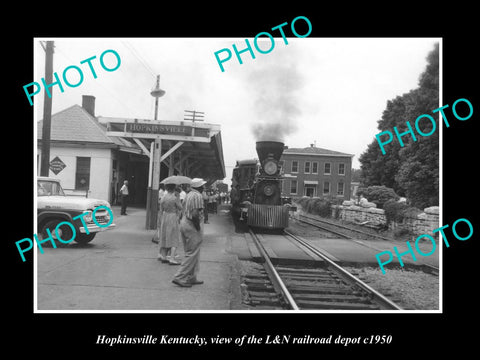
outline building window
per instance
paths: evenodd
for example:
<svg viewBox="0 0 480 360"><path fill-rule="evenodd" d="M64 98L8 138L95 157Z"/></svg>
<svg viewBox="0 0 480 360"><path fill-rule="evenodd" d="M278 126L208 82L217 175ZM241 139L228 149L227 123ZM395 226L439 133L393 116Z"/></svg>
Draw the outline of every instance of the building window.
<svg viewBox="0 0 480 360"><path fill-rule="evenodd" d="M90 167L91 157L77 157L76 167L75 188L77 190L89 190L90 171Z"/></svg>
<svg viewBox="0 0 480 360"><path fill-rule="evenodd" d="M292 163L291 168L291 172L294 173L298 173L298 161L293 160Z"/></svg>
<svg viewBox="0 0 480 360"><path fill-rule="evenodd" d="M325 163L324 166L324 174L326 175L330 175L331 173L331 164L329 163Z"/></svg>
<svg viewBox="0 0 480 360"><path fill-rule="evenodd" d="M343 182L339 182L337 188L337 195L342 196L344 196L344 184Z"/></svg>
<svg viewBox="0 0 480 360"><path fill-rule="evenodd" d="M291 180L290 187L290 194L294 195L297 194L297 180Z"/></svg>
<svg viewBox="0 0 480 360"><path fill-rule="evenodd" d="M328 195L330 192L330 183L327 181L325 181L323 187L323 195Z"/></svg>
<svg viewBox="0 0 480 360"><path fill-rule="evenodd" d="M304 173L308 174L309 172L310 174L310 165L311 165L310 161L305 161L304 168Z"/></svg>
<svg viewBox="0 0 480 360"><path fill-rule="evenodd" d="M283 174L283 172L284 160L280 160L279 163L279 174Z"/></svg>
<svg viewBox="0 0 480 360"><path fill-rule="evenodd" d="M344 163L340 163L339 165L338 174L341 175L345 175L345 165Z"/></svg>
<svg viewBox="0 0 480 360"><path fill-rule="evenodd" d="M318 174L318 162L312 162L312 174Z"/></svg>

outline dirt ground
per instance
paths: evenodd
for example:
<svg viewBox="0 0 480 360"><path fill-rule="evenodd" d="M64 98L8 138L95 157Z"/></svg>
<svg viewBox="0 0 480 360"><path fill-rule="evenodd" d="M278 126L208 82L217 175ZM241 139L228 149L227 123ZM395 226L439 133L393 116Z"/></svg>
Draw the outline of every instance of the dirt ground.
<svg viewBox="0 0 480 360"><path fill-rule="evenodd" d="M344 267L350 272L358 277L370 286L401 306L405 310L439 310L439 277L422 271L401 269L388 269L384 275L379 268L374 268L370 267L360 268Z"/></svg>

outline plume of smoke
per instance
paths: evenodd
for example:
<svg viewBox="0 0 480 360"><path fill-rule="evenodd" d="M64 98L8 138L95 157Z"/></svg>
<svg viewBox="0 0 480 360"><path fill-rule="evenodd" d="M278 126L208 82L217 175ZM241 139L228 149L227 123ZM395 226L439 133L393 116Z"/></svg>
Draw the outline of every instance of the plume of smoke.
<svg viewBox="0 0 480 360"><path fill-rule="evenodd" d="M279 141L284 142L286 136L294 133L298 128L297 118L301 113L299 106L298 90L303 86L303 78L299 73L295 65L282 62L275 64L268 63L260 64L254 64L255 68L251 72L248 77L248 81L252 97L255 100L253 105L256 117L251 129L256 141Z"/></svg>

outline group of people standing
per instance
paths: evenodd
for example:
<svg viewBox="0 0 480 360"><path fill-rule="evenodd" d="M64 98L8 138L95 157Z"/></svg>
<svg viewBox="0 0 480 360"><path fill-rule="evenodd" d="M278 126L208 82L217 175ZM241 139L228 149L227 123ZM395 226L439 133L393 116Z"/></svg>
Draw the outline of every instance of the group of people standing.
<svg viewBox="0 0 480 360"><path fill-rule="evenodd" d="M190 287L193 285L201 284L204 282L198 279L200 247L203 240L204 208L204 200L202 196L203 188L206 181L200 178L196 178L191 181L191 184L182 184L183 189L179 189L175 184L165 184L165 193L160 192L159 197L159 205L157 233L159 248L158 259L163 263L167 263L180 266L172 281L175 284L182 287ZM176 251L180 244L182 240L185 256L181 263L176 260L177 256Z"/></svg>

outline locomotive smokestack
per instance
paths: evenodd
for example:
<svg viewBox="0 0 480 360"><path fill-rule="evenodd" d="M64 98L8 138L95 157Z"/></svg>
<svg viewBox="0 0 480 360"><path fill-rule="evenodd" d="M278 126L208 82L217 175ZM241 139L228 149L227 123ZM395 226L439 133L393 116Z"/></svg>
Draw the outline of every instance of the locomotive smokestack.
<svg viewBox="0 0 480 360"><path fill-rule="evenodd" d="M284 149L284 143L275 141L260 141L256 142L256 149L260 162L264 162L262 161L270 154L278 161L279 161Z"/></svg>

